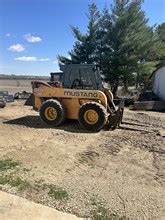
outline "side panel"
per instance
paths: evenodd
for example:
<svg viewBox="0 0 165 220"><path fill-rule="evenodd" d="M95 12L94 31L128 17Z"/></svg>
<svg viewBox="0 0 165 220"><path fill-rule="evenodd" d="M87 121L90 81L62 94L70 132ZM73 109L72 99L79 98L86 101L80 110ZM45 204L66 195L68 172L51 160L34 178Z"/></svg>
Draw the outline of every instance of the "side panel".
<svg viewBox="0 0 165 220"><path fill-rule="evenodd" d="M56 98L62 101L66 109L67 114L67 118L72 119L77 119L78 114L80 106L85 102L91 101L95 101L101 103L106 109L107 107L107 100L106 96L103 92L96 90L81 90L61 88L53 87L49 87L42 85L38 88L35 88L34 90L35 102L35 109L39 109L42 103L40 98L48 99L52 98Z"/></svg>
<svg viewBox="0 0 165 220"><path fill-rule="evenodd" d="M66 108L66 117L69 119L77 119L78 117L78 113L81 105L87 102L91 102L93 101L100 102L97 100L86 99L72 98L62 98L61 101Z"/></svg>
<svg viewBox="0 0 165 220"><path fill-rule="evenodd" d="M80 106L79 101L77 98L66 98L68 99L62 98L61 101L65 107L66 109L66 117L69 119L76 119L78 118L78 114Z"/></svg>
<svg viewBox="0 0 165 220"><path fill-rule="evenodd" d="M42 104L40 97L36 96L34 96L34 104L33 108L35 111L39 111L40 108Z"/></svg>

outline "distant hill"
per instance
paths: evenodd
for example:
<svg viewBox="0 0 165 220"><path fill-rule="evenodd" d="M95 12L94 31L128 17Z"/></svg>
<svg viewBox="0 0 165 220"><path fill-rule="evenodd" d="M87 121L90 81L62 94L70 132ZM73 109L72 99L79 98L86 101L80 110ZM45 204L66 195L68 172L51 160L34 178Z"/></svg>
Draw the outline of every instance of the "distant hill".
<svg viewBox="0 0 165 220"><path fill-rule="evenodd" d="M51 78L48 76L39 76L25 75L13 75L15 74L8 75L4 74L0 74L0 79L7 79L11 80L9 79L14 80L48 80Z"/></svg>

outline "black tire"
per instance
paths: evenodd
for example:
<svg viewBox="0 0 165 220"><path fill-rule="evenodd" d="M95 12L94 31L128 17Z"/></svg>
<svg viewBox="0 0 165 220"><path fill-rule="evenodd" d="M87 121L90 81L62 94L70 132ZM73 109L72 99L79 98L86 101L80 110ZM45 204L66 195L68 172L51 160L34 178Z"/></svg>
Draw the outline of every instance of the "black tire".
<svg viewBox="0 0 165 220"><path fill-rule="evenodd" d="M63 105L57 100L52 99L48 100L44 102L43 103L40 109L40 117L42 120L44 122L49 125L53 126L57 126L61 124L65 119L66 115L65 113L65 109ZM54 110L56 113L56 117L50 118L46 113L48 109L54 109Z"/></svg>
<svg viewBox="0 0 165 220"><path fill-rule="evenodd" d="M88 129L86 130L98 131L106 124L108 116L107 112L104 106L98 103L94 102L88 102L84 104L80 107L80 108L78 116L78 120L80 124L83 128ZM91 123L88 122L86 118L85 120L85 114L90 110L94 111L93 110L97 113L98 117L98 120Z"/></svg>

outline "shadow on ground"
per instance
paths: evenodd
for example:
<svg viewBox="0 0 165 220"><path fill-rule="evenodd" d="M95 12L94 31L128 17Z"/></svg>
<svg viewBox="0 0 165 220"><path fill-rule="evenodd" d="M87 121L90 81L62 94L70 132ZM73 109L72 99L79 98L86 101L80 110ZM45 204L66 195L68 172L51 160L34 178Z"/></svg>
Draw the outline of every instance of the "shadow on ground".
<svg viewBox="0 0 165 220"><path fill-rule="evenodd" d="M96 133L98 132L94 132L83 129L79 124L77 120L67 120L61 125L57 127L52 127L54 126L47 125L43 122L41 120L39 116L35 115L31 115L29 116L25 116L18 118L6 121L3 121L4 124L15 125L19 125L24 126L30 128L37 128L42 129L40 128L47 129L58 129L63 130L68 132L77 133ZM127 127L123 126L123 124L130 124L132 123L128 123L124 122L121 126L120 129L125 130L139 131L143 131L143 130L140 129ZM105 127L103 130L106 131L111 130ZM149 132L147 131L145 131L145 132ZM132 124L135 125L137 124Z"/></svg>
<svg viewBox="0 0 165 220"><path fill-rule="evenodd" d="M31 116L26 116L10 120L2 122L5 124L14 125L18 125L25 126L29 128L33 128L54 129L58 129L63 130L68 132L81 133L94 133L81 128L81 127L78 122L79 121L73 120L67 120L61 125L57 127L54 127L44 124L44 122L42 122L39 116L34 116L35 115Z"/></svg>

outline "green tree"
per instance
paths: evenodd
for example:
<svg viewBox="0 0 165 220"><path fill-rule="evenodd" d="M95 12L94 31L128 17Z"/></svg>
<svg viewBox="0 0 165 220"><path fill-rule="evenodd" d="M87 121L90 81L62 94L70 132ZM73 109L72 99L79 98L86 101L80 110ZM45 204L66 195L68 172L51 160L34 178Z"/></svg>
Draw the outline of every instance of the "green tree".
<svg viewBox="0 0 165 220"><path fill-rule="evenodd" d="M120 81L123 82L124 87L126 92L128 89L128 85L135 80L135 74L141 74L146 67L145 63L153 41L153 33L152 29L147 25L148 21L145 17L145 13L142 11L141 7L142 1L120 0L115 0L112 9L111 18L112 26L108 30L106 44L108 43L110 49L105 53L104 60L105 60L103 68L105 73L110 81L114 82L114 92L115 94ZM152 68L154 63L149 63L147 67Z"/></svg>
<svg viewBox="0 0 165 220"><path fill-rule="evenodd" d="M158 25L156 29L156 33L158 34L159 38L162 42L165 42L165 23L161 23L163 24Z"/></svg>
<svg viewBox="0 0 165 220"><path fill-rule="evenodd" d="M125 91L128 91L128 85L136 84L137 87L142 84L147 85L148 75L154 70L155 66L165 60L165 23L159 25L155 28L148 25L148 20L145 16L145 12L141 8L143 0L114 0L114 4L110 8L105 8L101 14L101 16L96 6L94 3L89 5L87 33L83 33L76 27L71 27L76 40L71 51L69 53L71 59L61 56L58 57L59 61L63 63L93 63L101 65L103 73L111 84L113 88L113 92L115 95L119 85L120 84L124 85Z"/></svg>
<svg viewBox="0 0 165 220"><path fill-rule="evenodd" d="M161 23L163 24L158 25L155 30L155 37L157 41L156 48L155 50L157 51L156 56L156 60L158 61L158 65L156 66L161 66L165 64L165 23Z"/></svg>
<svg viewBox="0 0 165 220"><path fill-rule="evenodd" d="M99 12L96 5L93 3L88 6L89 7L89 11L87 15L88 19L87 33L84 34L80 32L80 30L76 27L71 26L72 31L76 40L72 50L69 53L70 57L71 55L71 60L68 59L68 58L61 56L58 57L59 61L63 62L64 63L85 63L89 64L95 62L96 58L95 55L96 45L96 41L98 24L99 16L100 18Z"/></svg>
<svg viewBox="0 0 165 220"><path fill-rule="evenodd" d="M149 51L148 49L145 58L142 63L142 69L139 68L139 71L137 71L138 75L137 79L137 83L142 84L142 83L147 87L149 84L150 86L150 77L152 72L157 68L165 64L165 36L164 38L165 30L165 23L163 23L153 28L153 31L151 40L152 44L150 46Z"/></svg>

